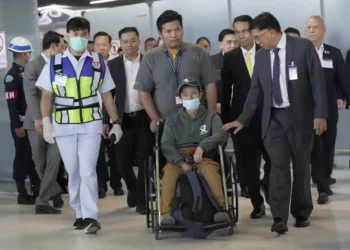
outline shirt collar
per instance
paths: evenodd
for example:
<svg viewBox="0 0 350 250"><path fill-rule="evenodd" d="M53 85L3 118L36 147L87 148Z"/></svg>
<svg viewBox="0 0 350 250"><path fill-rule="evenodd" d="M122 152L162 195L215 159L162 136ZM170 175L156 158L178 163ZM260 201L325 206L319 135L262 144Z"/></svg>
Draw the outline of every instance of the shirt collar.
<svg viewBox="0 0 350 250"><path fill-rule="evenodd" d="M254 43L253 47L248 51L251 52L251 54L254 54L256 51L256 44ZM249 52L241 46L241 49L243 53L243 55L246 55L247 52Z"/></svg>
<svg viewBox="0 0 350 250"><path fill-rule="evenodd" d="M79 58L92 57L91 53L86 49L85 50L81 57ZM62 56L64 58L69 56L70 55L74 57L71 53L69 49L69 46L65 51Z"/></svg>
<svg viewBox="0 0 350 250"><path fill-rule="evenodd" d="M322 53L324 50L324 45L323 42L318 50L315 46L316 51L319 52L321 51Z"/></svg>
<svg viewBox="0 0 350 250"><path fill-rule="evenodd" d="M138 52L138 57L133 61L129 61L125 56L125 54L123 55L124 63L129 62L140 62L140 52Z"/></svg>
<svg viewBox="0 0 350 250"><path fill-rule="evenodd" d="M46 63L50 61L49 60L44 53L41 53L41 55L44 59Z"/></svg>
<svg viewBox="0 0 350 250"><path fill-rule="evenodd" d="M280 40L277 46L275 47L278 48L281 50L285 50L286 49L286 45L287 39L286 35L283 31L282 34L282 35ZM271 49L270 51L271 55L273 53L273 49Z"/></svg>

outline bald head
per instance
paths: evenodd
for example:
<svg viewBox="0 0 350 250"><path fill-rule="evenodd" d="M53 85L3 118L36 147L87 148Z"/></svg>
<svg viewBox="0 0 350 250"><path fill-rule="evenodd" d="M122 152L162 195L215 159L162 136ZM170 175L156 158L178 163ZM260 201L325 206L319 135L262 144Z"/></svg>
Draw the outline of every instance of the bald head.
<svg viewBox="0 0 350 250"><path fill-rule="evenodd" d="M322 42L326 32L326 29L324 21L322 17L320 16L311 16L308 20L306 24L306 35L310 41L311 40L314 43L317 48Z"/></svg>

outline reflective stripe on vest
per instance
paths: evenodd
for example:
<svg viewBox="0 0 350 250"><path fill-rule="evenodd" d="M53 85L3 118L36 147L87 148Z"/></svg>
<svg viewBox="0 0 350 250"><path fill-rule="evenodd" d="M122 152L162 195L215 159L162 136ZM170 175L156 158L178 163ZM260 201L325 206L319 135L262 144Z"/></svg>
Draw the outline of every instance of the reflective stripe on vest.
<svg viewBox="0 0 350 250"><path fill-rule="evenodd" d="M101 55L92 52L92 57L87 56L86 58L81 72L79 78L76 75L76 73L68 57L62 58L61 54L56 55L51 58L51 79L53 90L56 96L55 99L55 119L58 124L80 124L102 119L102 114L97 95L99 89L103 82L105 71L105 65ZM66 85L62 86L55 83L55 74L62 74L67 76Z"/></svg>

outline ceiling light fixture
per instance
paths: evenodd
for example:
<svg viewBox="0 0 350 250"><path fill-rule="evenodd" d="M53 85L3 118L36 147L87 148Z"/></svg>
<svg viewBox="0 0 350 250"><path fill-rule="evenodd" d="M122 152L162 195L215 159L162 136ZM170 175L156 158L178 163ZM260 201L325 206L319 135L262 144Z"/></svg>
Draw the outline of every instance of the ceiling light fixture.
<svg viewBox="0 0 350 250"><path fill-rule="evenodd" d="M90 3L91 5L95 4L99 4L103 3L112 2L119 1L117 0L98 0L94 1L91 1Z"/></svg>

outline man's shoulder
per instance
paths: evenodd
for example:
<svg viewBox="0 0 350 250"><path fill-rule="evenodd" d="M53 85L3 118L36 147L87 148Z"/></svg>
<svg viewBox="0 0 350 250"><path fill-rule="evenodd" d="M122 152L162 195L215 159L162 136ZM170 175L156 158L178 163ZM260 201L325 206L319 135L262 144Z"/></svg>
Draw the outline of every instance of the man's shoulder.
<svg viewBox="0 0 350 250"><path fill-rule="evenodd" d="M325 54L327 50L328 51L331 53L333 52L334 53L342 53L339 51L341 50L336 47L328 44L326 44L324 42L324 46Z"/></svg>
<svg viewBox="0 0 350 250"><path fill-rule="evenodd" d="M193 51L200 53L203 53L204 51L204 49L200 46L196 44L187 42L183 42L183 44L182 48L185 49Z"/></svg>
<svg viewBox="0 0 350 250"><path fill-rule="evenodd" d="M118 63L123 60L123 56L118 56L112 59L107 62L107 65L111 65L109 64L113 65Z"/></svg>

